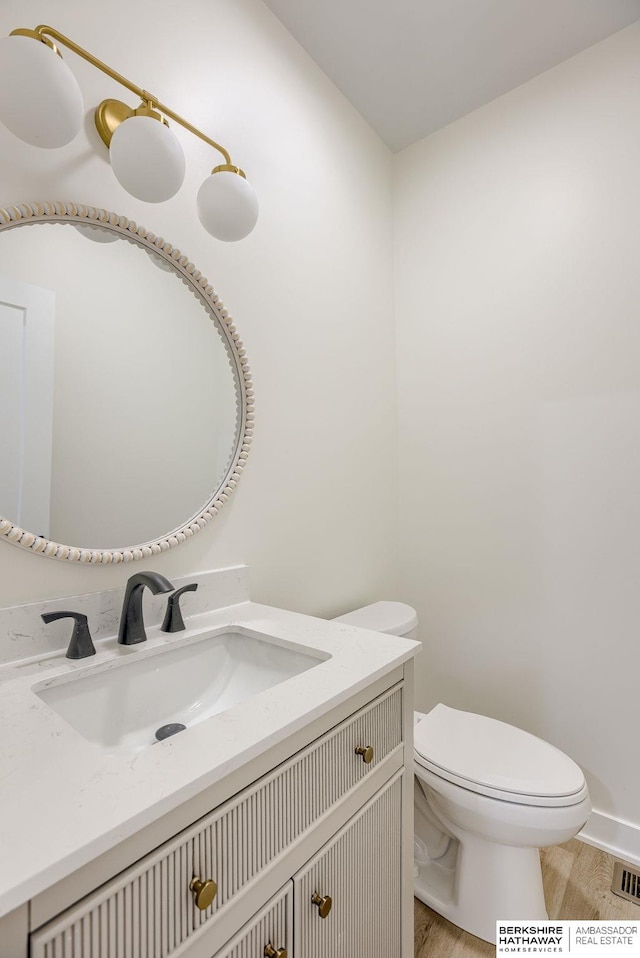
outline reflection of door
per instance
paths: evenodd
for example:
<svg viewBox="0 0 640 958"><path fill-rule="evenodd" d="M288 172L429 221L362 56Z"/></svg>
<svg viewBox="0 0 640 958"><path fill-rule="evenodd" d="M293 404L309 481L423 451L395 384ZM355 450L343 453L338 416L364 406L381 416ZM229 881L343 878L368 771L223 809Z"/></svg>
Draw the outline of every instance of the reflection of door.
<svg viewBox="0 0 640 958"><path fill-rule="evenodd" d="M0 359L2 371L0 378L0 514L31 532L48 538L49 530L53 410L55 294L49 290L0 277Z"/></svg>

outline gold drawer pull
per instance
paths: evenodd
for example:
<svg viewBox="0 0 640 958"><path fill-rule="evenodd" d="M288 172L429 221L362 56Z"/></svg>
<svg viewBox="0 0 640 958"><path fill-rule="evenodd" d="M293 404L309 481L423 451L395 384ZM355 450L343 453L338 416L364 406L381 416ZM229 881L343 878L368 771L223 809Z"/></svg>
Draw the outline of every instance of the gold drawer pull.
<svg viewBox="0 0 640 958"><path fill-rule="evenodd" d="M323 919L327 917L332 907L332 899L328 896L322 897L315 891L311 899L312 903L318 907L320 917Z"/></svg>
<svg viewBox="0 0 640 958"><path fill-rule="evenodd" d="M211 880L202 880L194 876L189 886L190 890L194 893L196 906L201 910L206 910L212 903L217 893L217 885L215 881Z"/></svg>
<svg viewBox="0 0 640 958"><path fill-rule="evenodd" d="M264 958L287 958L287 950L283 948L281 949L275 949L270 942L265 946L264 953Z"/></svg>
<svg viewBox="0 0 640 958"><path fill-rule="evenodd" d="M362 756L363 761L367 764L371 763L373 759L374 755L374 751L373 746L370 745L365 747L361 746L355 747L355 753Z"/></svg>

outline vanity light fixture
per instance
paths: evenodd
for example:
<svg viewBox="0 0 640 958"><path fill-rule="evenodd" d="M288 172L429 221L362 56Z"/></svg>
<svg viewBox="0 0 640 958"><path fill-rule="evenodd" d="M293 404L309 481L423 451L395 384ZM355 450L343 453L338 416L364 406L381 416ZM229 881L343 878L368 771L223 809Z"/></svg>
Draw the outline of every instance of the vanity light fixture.
<svg viewBox="0 0 640 958"><path fill-rule="evenodd" d="M214 167L197 193L197 210L202 225L212 236L225 241L237 241L249 234L257 222L258 210L257 198L243 171L232 163L228 151L161 102L52 27L40 24L35 30L19 28L0 40L0 121L13 133L28 144L43 148L57 148L70 143L80 131L83 115L82 95L76 78L64 61L56 44L63 45L139 97L140 105L135 109L116 99L103 100L95 111L96 129L109 150L113 173L125 190L145 202L162 202L172 197L182 185L185 173L185 161L181 146L168 125L167 117L218 151L225 162Z"/></svg>

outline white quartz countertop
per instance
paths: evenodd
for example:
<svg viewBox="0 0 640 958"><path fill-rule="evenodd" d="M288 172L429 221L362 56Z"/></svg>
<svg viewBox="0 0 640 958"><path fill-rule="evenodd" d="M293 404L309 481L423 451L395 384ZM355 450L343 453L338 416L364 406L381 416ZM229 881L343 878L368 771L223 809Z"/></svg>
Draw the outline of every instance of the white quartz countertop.
<svg viewBox="0 0 640 958"><path fill-rule="evenodd" d="M148 642L135 647L137 657L161 646L175 646L203 631L223 627L252 630L278 642L316 650L330 657L278 686L277 696L271 689L135 754L109 752L76 732L32 690L67 674L118 665L131 650L117 645L115 636L96 642L97 656L75 662L65 658L64 650L37 658L25 659L0 667L0 916L6 914L247 763L415 655L420 643L249 602L241 603L194 616L187 621L187 631L169 635L152 626L147 628Z"/></svg>

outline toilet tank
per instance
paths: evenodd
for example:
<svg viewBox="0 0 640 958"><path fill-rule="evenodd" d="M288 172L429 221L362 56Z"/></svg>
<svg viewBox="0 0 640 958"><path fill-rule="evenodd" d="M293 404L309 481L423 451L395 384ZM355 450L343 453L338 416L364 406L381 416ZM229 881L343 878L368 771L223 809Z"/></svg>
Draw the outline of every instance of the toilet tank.
<svg viewBox="0 0 640 958"><path fill-rule="evenodd" d="M418 620L416 611L409 605L393 601L378 601L337 617L333 621L341 622L356 627L412 639L416 639Z"/></svg>

